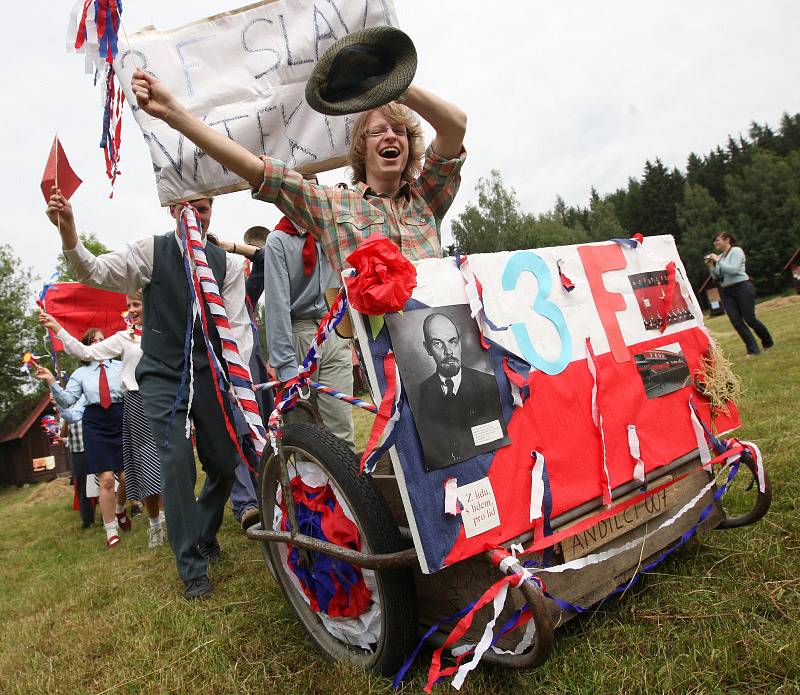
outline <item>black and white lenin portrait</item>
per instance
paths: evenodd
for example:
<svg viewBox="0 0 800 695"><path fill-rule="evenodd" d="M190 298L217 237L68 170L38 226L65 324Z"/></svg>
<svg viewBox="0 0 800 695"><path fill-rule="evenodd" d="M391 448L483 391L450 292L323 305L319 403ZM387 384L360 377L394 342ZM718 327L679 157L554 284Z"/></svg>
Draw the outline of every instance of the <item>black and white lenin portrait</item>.
<svg viewBox="0 0 800 695"><path fill-rule="evenodd" d="M470 317L469 305L452 305L387 315L386 319L401 376L424 452L425 465L428 470L442 468L508 444L506 425L502 417L498 389L490 360L481 347L477 323Z"/></svg>

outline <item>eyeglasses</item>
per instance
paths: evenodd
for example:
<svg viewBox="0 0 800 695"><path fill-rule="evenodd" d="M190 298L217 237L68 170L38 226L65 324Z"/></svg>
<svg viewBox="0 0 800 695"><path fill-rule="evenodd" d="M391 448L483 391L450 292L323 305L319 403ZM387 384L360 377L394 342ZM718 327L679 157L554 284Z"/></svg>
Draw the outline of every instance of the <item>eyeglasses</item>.
<svg viewBox="0 0 800 695"><path fill-rule="evenodd" d="M385 135L390 128L395 135L399 137L408 136L408 131L406 127L398 125L394 126L389 126L385 125L383 126L376 126L366 130L366 135L370 137L381 137Z"/></svg>

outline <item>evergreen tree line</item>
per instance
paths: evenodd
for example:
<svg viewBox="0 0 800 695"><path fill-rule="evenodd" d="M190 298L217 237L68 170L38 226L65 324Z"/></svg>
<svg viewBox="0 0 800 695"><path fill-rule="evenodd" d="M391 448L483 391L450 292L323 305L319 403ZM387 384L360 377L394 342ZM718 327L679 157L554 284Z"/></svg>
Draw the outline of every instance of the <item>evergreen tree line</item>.
<svg viewBox="0 0 800 695"><path fill-rule="evenodd" d="M800 115L783 115L778 130L753 122L746 136L728 137L727 143L702 156L690 153L685 172L667 168L659 158L645 162L642 178L629 178L627 187L602 196L593 187L587 207L567 205L559 195L553 209L539 216L522 210L514 190L505 186L498 170L492 170L488 178L480 178L476 188L478 198L451 222L455 243L450 249L451 254L457 246L463 253L490 252L607 240L639 232L645 235L673 234L692 285L697 290L708 275L702 257L713 250L710 239L719 231L731 231L747 254L747 268L760 295L780 292L788 283L788 274L781 269L800 244Z"/></svg>

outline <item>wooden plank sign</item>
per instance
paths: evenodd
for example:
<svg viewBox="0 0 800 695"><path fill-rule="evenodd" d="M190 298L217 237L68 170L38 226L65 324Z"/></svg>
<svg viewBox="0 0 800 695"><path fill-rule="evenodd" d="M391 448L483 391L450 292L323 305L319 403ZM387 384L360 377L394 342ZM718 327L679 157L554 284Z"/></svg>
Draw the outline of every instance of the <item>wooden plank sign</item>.
<svg viewBox="0 0 800 695"><path fill-rule="evenodd" d="M676 499L676 487L668 487L624 510L615 516L602 520L596 525L584 530L565 540L560 543L563 556L566 562L582 557L596 550L602 546L636 528L648 521L671 509ZM655 488L672 479L670 475L651 482L650 487Z"/></svg>

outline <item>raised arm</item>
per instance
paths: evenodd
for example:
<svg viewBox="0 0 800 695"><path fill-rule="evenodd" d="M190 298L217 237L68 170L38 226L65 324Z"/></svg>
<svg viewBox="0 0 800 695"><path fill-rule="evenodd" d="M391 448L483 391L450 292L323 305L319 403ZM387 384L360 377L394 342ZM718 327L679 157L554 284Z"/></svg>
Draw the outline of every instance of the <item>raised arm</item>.
<svg viewBox="0 0 800 695"><path fill-rule="evenodd" d="M126 339L117 332L102 341L86 346L69 333L48 314L41 312L38 320L47 328L51 330L62 343L66 353L71 356L87 362L111 359L122 355L123 346L121 341Z"/></svg>
<svg viewBox="0 0 800 695"><path fill-rule="evenodd" d="M264 174L264 165L259 158L237 143L204 123L181 105L158 79L147 73L137 69L132 76L132 89L140 108L150 115L163 121L182 134L224 167L232 171L256 188L261 184Z"/></svg>
<svg viewBox="0 0 800 695"><path fill-rule="evenodd" d="M73 405L80 399L83 394L82 384L74 377L74 373L70 378L65 388L62 388L55 379L51 371L46 368L41 366L37 366L35 376L43 381L49 386L50 390L58 405L63 408L68 408Z"/></svg>
<svg viewBox="0 0 800 695"><path fill-rule="evenodd" d="M406 93L404 103L432 126L437 132L432 144L435 153L445 159L453 159L461 153L467 122L467 116L459 107L418 86L411 85Z"/></svg>
<svg viewBox="0 0 800 695"><path fill-rule="evenodd" d="M46 213L52 223L58 227L62 242L62 249L65 258L74 271L79 282L92 286L119 292L130 292L140 289L149 282L152 270L153 238L149 237L128 243L123 249L96 257L83 246L77 234L72 206L57 188L53 186Z"/></svg>

